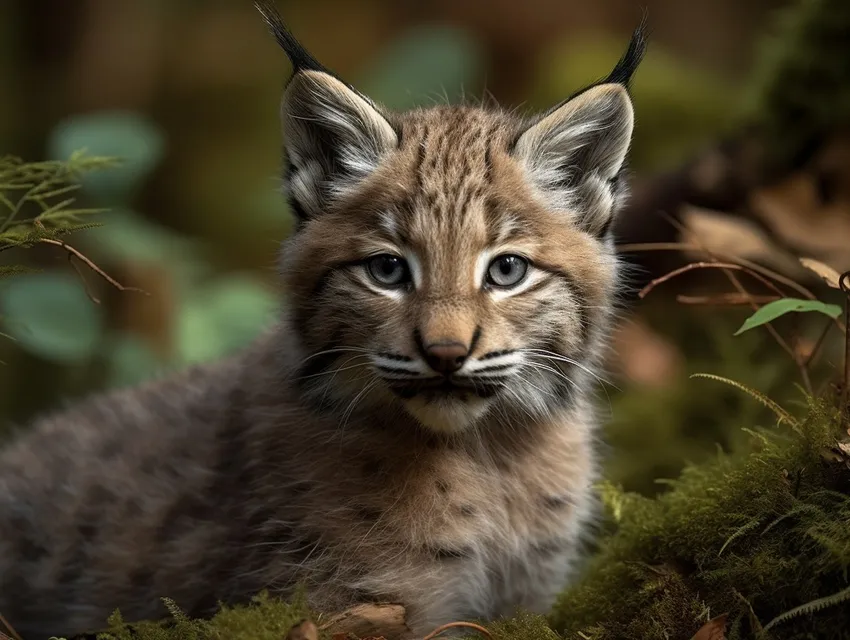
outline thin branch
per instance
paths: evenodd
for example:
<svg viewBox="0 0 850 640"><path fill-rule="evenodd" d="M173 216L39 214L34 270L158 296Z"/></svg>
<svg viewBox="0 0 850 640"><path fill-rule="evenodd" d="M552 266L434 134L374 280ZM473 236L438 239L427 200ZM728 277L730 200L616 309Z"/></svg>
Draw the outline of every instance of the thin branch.
<svg viewBox="0 0 850 640"><path fill-rule="evenodd" d="M719 294L712 296L699 296L679 295L675 298L679 303L691 305L729 305L734 306L755 304L766 304L781 299L779 296L752 296L738 292L731 292Z"/></svg>
<svg viewBox="0 0 850 640"><path fill-rule="evenodd" d="M147 292L142 289L123 285L110 276L87 257L78 250L62 241L45 238L41 238L38 242L52 245L60 247L82 262L90 269L114 287L120 291L131 291L149 295Z"/></svg>
<svg viewBox="0 0 850 640"><path fill-rule="evenodd" d="M74 259L74 254L69 252L67 255L69 264L73 267L83 285L85 291L90 300L95 304L100 305L101 303L100 299L93 293L82 271Z"/></svg>
<svg viewBox="0 0 850 640"><path fill-rule="evenodd" d="M687 272L698 269L710 269L714 268L741 271L747 273L761 282L766 284L776 289L772 284L758 274L753 272L748 268L738 264L723 262L708 262L702 261L687 264L653 280L642 289L638 294L641 299L645 297L649 293L659 285ZM743 294L750 297L748 293Z"/></svg>
<svg viewBox="0 0 850 640"><path fill-rule="evenodd" d="M813 364L829 332L833 325L831 321L827 322L808 356L804 362L804 364L807 368Z"/></svg>
<svg viewBox="0 0 850 640"><path fill-rule="evenodd" d="M12 635L16 640L23 640L22 638L5 618L1 613L0 615L0 622Z"/></svg>
<svg viewBox="0 0 850 640"><path fill-rule="evenodd" d="M808 288L785 276L749 260L721 252L713 252L694 244L679 242L670 242L668 243L639 243L618 245L617 249L624 253L630 253L650 251L682 251L686 250L700 252L710 256L716 256L725 260L734 261L739 265L745 267L794 290L801 295L810 300L818 299Z"/></svg>

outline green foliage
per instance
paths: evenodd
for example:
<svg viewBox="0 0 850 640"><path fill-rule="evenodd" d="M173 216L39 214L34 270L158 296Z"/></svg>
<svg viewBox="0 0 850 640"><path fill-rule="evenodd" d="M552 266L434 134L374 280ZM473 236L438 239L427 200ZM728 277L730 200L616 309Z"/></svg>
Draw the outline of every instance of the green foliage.
<svg viewBox="0 0 850 640"><path fill-rule="evenodd" d="M83 148L100 155L121 158L121 164L107 173L84 175L82 181L87 192L101 202L124 202L131 198L162 159L165 147L164 136L156 126L138 114L130 112L98 112L85 115L74 116L58 124L51 133L48 143L48 154L54 158L65 158Z"/></svg>
<svg viewBox="0 0 850 640"><path fill-rule="evenodd" d="M90 172L116 165L114 158L89 156L82 152L72 152L66 161L50 161L27 163L18 158L8 156L0 158L0 252L16 247L29 247L43 239L55 240L66 234L96 226L86 218L100 211L96 209L74 207L76 193L80 188L83 177Z"/></svg>
<svg viewBox="0 0 850 640"><path fill-rule="evenodd" d="M836 319L843 312L840 306L821 302L816 300L808 300L792 298L784 298L768 303L760 308L748 318L734 335L739 335L746 331L766 324L784 315L794 312L817 312Z"/></svg>
<svg viewBox="0 0 850 640"><path fill-rule="evenodd" d="M232 275L219 278L192 291L183 302L177 328L178 356L181 363L194 363L206 361L246 345L266 326L277 306L277 302L270 290L255 279L247 276Z"/></svg>
<svg viewBox="0 0 850 640"><path fill-rule="evenodd" d="M700 626L719 613L729 613L729 638L832 638L850 637L850 607L839 606L847 597L850 563L850 467L845 456L824 454L833 450L841 434L834 410L814 402L798 433L780 428L752 432L748 450L734 455L719 454L712 461L686 468L679 480L671 481L669 491L653 499L607 487L605 499L616 521L616 532L608 537L580 583L563 595L552 618L556 629L564 630L567 638L603 640L690 638Z"/></svg>
<svg viewBox="0 0 850 640"><path fill-rule="evenodd" d="M30 273L16 277L0 287L0 310L7 333L16 340L20 346L43 358L63 363L83 362L90 358L98 344L104 323L102 309L88 298L78 278L67 272Z"/></svg>
<svg viewBox="0 0 850 640"><path fill-rule="evenodd" d="M498 621L490 625L488 629L495 640L559 640L559 636L549 625L545 617L527 613L520 613L514 617ZM469 640L480 639L481 635L469 636Z"/></svg>
<svg viewBox="0 0 850 640"><path fill-rule="evenodd" d="M68 153L68 160L61 160L28 163L11 156L0 158L0 252L30 247L44 241L58 242L64 235L98 226L90 217L101 210L74 206L85 175L117 164L114 158L90 155L76 151ZM80 284L60 274L38 274L30 267L14 264L0 265L0 279L17 276L0 284L0 305L5 337L15 338L21 346L43 357L66 363L83 361L90 355L96 344L102 321L99 311L93 309Z"/></svg>
<svg viewBox="0 0 850 640"><path fill-rule="evenodd" d="M97 640L282 640L290 628L311 614L307 606L303 593L296 594L289 603L274 599L264 593L255 597L249 605L230 607L224 606L211 620L190 620L175 603L167 598L163 600L170 617L162 622L127 623L117 610L109 619L107 629L96 635Z"/></svg>
<svg viewBox="0 0 850 640"><path fill-rule="evenodd" d="M15 158L0 158L0 251L28 247L44 240L55 240L72 231L90 230L77 245L106 270L153 265L163 269L174 296L173 353L163 360L142 340L107 325L104 310L87 297L86 284L70 270L39 273L24 265L0 265L0 318L5 337L15 338L16 346L53 363L78 366L100 361L109 387L137 383L168 367L214 359L250 342L268 321L278 303L276 294L257 277L246 274L219 276L201 242L189 239L134 212L126 205L162 157L164 142L159 130L143 118L127 113L100 113L68 119L51 134L49 146L53 155L69 154L69 160L27 163ZM82 188L88 198L112 206L106 225L100 226L90 216L105 210L74 207L74 198ZM91 156L72 150L83 145L108 156ZM120 165L110 157L114 153L122 156ZM95 176L94 169L111 168Z"/></svg>
<svg viewBox="0 0 850 640"><path fill-rule="evenodd" d="M383 51L379 59L372 64L362 80L356 85L368 95L391 108L402 110L421 105L430 101L456 103L462 100L467 92L475 93L476 83L482 77L483 55L480 45L464 31L448 27L421 27L406 33Z"/></svg>

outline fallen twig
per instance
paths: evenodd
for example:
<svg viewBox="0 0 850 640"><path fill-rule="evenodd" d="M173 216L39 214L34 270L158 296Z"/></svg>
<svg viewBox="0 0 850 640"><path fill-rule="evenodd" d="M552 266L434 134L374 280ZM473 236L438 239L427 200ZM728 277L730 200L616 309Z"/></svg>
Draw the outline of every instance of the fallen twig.
<svg viewBox="0 0 850 640"><path fill-rule="evenodd" d="M22 638L5 618L1 613L0 616L0 622L5 628L12 636L16 640L23 640ZM4 640L9 637L4 634L0 633L0 636L5 636Z"/></svg>
<svg viewBox="0 0 850 640"><path fill-rule="evenodd" d="M468 628L474 630L491 639L492 640L492 636L487 629L477 624L468 622L452 622L439 627L427 635L423 640L431 640L446 631L453 628Z"/></svg>

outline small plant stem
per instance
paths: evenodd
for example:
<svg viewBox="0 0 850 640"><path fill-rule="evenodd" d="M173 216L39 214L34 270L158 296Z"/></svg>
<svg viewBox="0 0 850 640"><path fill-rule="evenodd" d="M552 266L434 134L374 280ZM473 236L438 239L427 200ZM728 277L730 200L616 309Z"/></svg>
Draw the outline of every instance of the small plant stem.
<svg viewBox="0 0 850 640"><path fill-rule="evenodd" d="M819 353L822 346L833 325L830 320L825 326L809 355L804 362L804 366L808 367L813 363Z"/></svg>
<svg viewBox="0 0 850 640"><path fill-rule="evenodd" d="M845 304L845 331L844 376L842 388L841 403L842 427L847 428L850 423L850 270L842 274L839 280L839 286L841 291L845 293L846 297Z"/></svg>
<svg viewBox="0 0 850 640"><path fill-rule="evenodd" d="M90 269L114 287L120 291L132 291L141 293L148 295L144 290L137 288L123 285L110 276L87 257L78 250L64 242L57 240L43 238L38 240L39 242L60 247L69 253L69 256L73 256L82 262Z"/></svg>
<svg viewBox="0 0 850 640"><path fill-rule="evenodd" d="M653 280L642 289L638 294L640 298L643 298L657 286L677 276L696 269L710 269L714 268L726 270L732 270L741 271L747 273L770 288L779 292L779 296L784 294L765 278L754 272L748 268L738 264L725 262L708 262L702 261L687 264ZM746 293L747 296L751 298L750 294Z"/></svg>
<svg viewBox="0 0 850 640"><path fill-rule="evenodd" d="M680 304L697 305L725 305L732 306L758 304L766 304L781 299L779 296L749 296L734 292L714 295L712 296L700 296L678 295L676 299Z"/></svg>
<svg viewBox="0 0 850 640"><path fill-rule="evenodd" d="M492 636L487 629L477 624L466 622L452 622L439 627L427 635L423 640L431 640L449 629L458 628L467 628L472 629L487 637L492 639Z"/></svg>

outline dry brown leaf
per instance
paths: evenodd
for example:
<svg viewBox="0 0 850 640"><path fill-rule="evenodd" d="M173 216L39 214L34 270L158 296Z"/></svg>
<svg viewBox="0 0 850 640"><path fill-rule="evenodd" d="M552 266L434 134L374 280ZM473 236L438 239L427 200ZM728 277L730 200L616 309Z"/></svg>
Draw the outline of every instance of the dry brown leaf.
<svg viewBox="0 0 850 640"><path fill-rule="evenodd" d="M827 285L832 288L840 289L840 274L836 270L820 261L810 258L800 258L799 260L802 265L822 278Z"/></svg>
<svg viewBox="0 0 850 640"><path fill-rule="evenodd" d="M310 620L304 620L292 628L286 636L286 640L318 640L319 634L317 626Z"/></svg>
<svg viewBox="0 0 850 640"><path fill-rule="evenodd" d="M362 604L331 617L321 625L321 630L330 632L335 640L347 640L349 635L359 638L383 637L387 640L407 640L413 637L409 628L406 624L406 613L403 606L396 604Z"/></svg>
<svg viewBox="0 0 850 640"><path fill-rule="evenodd" d="M653 330L647 324L634 320L621 323L614 335L615 348L609 364L618 375L647 386L659 388L666 386L682 375L684 364L681 354L674 344Z"/></svg>
<svg viewBox="0 0 850 640"><path fill-rule="evenodd" d="M724 614L716 617L708 622L700 628L691 640L725 640L726 625L728 614Z"/></svg>

